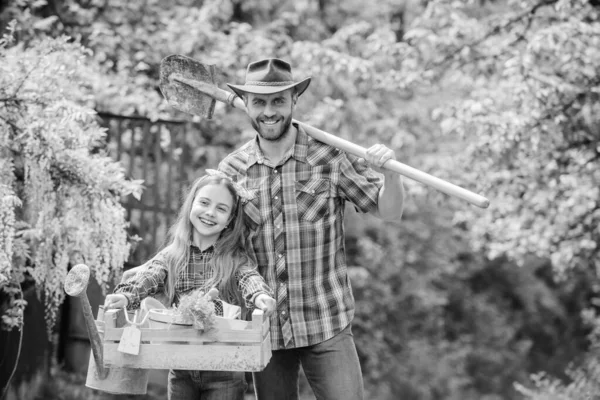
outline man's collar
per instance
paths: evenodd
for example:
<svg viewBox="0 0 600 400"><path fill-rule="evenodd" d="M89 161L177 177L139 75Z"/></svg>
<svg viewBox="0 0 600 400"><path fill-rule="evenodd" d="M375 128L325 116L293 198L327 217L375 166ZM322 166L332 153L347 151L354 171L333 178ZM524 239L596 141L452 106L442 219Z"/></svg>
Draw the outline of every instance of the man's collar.
<svg viewBox="0 0 600 400"><path fill-rule="evenodd" d="M304 130L298 124L294 124L297 130L296 140L294 145L291 150L291 157L294 157L297 161L306 162L308 151L308 136ZM263 164L265 161L265 157L259 145L258 133L249 146L249 155L246 167L247 169L256 163ZM283 160L288 159L289 150Z"/></svg>
<svg viewBox="0 0 600 400"><path fill-rule="evenodd" d="M295 125L297 129L297 133L293 156L297 161L306 162L308 153L308 136L302 127Z"/></svg>
<svg viewBox="0 0 600 400"><path fill-rule="evenodd" d="M264 163L264 156L259 146L258 133L250 144L248 150L249 156L247 162L246 168L249 168L256 163L260 163L260 164Z"/></svg>

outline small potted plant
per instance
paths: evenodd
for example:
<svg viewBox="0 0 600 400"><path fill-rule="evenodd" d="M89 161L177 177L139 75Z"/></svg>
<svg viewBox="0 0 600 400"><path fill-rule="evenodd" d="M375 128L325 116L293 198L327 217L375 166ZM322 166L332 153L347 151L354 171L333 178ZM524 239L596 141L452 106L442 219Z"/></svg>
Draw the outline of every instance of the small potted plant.
<svg viewBox="0 0 600 400"><path fill-rule="evenodd" d="M196 329L206 332L214 328L215 324L215 310L213 300L219 292L215 289L211 289L208 293L204 293L202 290L198 289L184 295L180 299L179 304L170 309L153 309L148 312L150 312L149 319L153 322L178 326L192 326ZM158 324L153 325L158 327Z"/></svg>

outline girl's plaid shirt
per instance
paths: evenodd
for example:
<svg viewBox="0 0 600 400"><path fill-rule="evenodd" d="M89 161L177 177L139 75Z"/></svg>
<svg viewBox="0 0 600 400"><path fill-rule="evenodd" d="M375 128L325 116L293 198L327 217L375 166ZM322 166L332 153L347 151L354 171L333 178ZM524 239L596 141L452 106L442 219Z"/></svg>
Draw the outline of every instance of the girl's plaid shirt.
<svg viewBox="0 0 600 400"><path fill-rule="evenodd" d="M160 253L147 262L141 270L132 278L125 282L121 283L115 288L114 292L123 294L129 299L128 309L137 309L144 298L163 292L168 272L166 264ZM206 292L210 289L207 285L208 280L212 278L214 270L210 262L215 251L212 246L203 251L192 245L190 249L190 258L186 270L177 278L175 292L178 297L188 292L199 288ZM254 300L257 295L263 293L273 296L271 289L267 286L264 280L255 269L247 268L237 270L235 276L239 289L244 299L248 310L254 309ZM216 300L215 309L217 315L222 315L222 304Z"/></svg>
<svg viewBox="0 0 600 400"><path fill-rule="evenodd" d="M383 185L382 177L350 155L308 137L302 128L298 128L296 142L278 165L272 165L263 155L255 138L225 158L219 165L219 169L230 176L249 192L249 199L244 208L254 229L247 239L247 249L251 256L255 256L259 271L276 294L277 314L271 317L272 350L308 346L323 342L341 331L353 320L355 306L346 264L343 223L345 202L350 201L359 212L371 212L377 210L379 190ZM291 330L284 325L291 324Z"/></svg>

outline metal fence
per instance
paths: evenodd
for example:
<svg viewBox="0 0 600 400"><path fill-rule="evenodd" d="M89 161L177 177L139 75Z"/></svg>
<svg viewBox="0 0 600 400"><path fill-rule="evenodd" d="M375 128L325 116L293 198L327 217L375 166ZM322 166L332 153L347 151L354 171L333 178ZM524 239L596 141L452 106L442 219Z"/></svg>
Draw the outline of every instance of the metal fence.
<svg viewBox="0 0 600 400"><path fill-rule="evenodd" d="M156 252L164 242L168 229L174 221L186 186L202 171L208 159L197 156L207 152L210 144L202 134L202 127L197 123L161 120L155 121L140 117L129 117L100 113L101 123L107 130L107 149L110 156L124 165L128 179L144 179L144 190L140 200L136 200L132 195L122 200L127 212L127 218L130 223L129 233L142 238L135 246L128 261L129 265L138 265L144 262Z"/></svg>

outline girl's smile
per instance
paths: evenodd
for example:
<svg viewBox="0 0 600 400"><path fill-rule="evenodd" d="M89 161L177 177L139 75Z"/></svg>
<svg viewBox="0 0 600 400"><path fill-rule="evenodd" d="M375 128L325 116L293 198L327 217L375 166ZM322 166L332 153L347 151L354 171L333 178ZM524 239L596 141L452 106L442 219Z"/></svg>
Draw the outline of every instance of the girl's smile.
<svg viewBox="0 0 600 400"><path fill-rule="evenodd" d="M200 222L201 221L205 224L209 226L213 226L217 224L216 223L203 218L200 218Z"/></svg>

